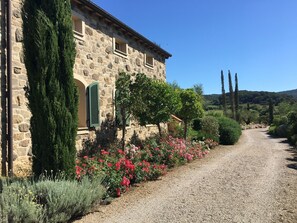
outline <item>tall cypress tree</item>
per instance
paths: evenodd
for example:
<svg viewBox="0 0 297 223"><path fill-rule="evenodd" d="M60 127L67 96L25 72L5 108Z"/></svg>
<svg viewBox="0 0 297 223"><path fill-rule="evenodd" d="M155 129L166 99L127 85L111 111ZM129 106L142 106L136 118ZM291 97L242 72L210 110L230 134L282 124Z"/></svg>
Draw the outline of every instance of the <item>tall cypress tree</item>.
<svg viewBox="0 0 297 223"><path fill-rule="evenodd" d="M238 80L237 73L235 73L235 90L234 94L235 100L235 109L236 121L239 121L239 93L238 84Z"/></svg>
<svg viewBox="0 0 297 223"><path fill-rule="evenodd" d="M232 114L232 118L235 119L235 108L234 99L234 95L232 83L231 74L230 70L228 70L229 87L229 92L230 102Z"/></svg>
<svg viewBox="0 0 297 223"><path fill-rule="evenodd" d="M52 171L54 175L61 170L69 174L74 173L76 149L75 142L77 129L78 97L73 75L73 69L75 57L75 43L73 37L71 14L71 6L69 0L25 0L22 13L24 38L23 44L24 52L25 64L27 71L28 83L25 89L28 100L28 106L32 114L30 122L31 126L30 128L32 140L33 166L33 171L36 177L42 173Z"/></svg>
<svg viewBox="0 0 297 223"><path fill-rule="evenodd" d="M222 93L222 103L224 114L226 115L227 112L226 107L226 96L224 84L224 77L223 70L221 70L221 77Z"/></svg>

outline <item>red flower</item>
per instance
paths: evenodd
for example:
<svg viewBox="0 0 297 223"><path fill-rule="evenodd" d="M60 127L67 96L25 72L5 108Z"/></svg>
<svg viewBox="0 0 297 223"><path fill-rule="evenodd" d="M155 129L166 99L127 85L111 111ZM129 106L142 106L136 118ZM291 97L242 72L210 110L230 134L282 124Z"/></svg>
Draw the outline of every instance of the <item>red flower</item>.
<svg viewBox="0 0 297 223"><path fill-rule="evenodd" d="M88 156L85 156L82 158L87 159L88 159Z"/></svg>
<svg viewBox="0 0 297 223"><path fill-rule="evenodd" d="M82 168L79 166L75 166L76 170L76 174L79 178Z"/></svg>
<svg viewBox="0 0 297 223"><path fill-rule="evenodd" d="M122 180L121 185L124 186L129 187L130 183L130 180L124 176Z"/></svg>
<svg viewBox="0 0 297 223"><path fill-rule="evenodd" d="M102 150L101 149L101 154L104 155L108 155L110 153L108 151Z"/></svg>
<svg viewBox="0 0 297 223"><path fill-rule="evenodd" d="M119 198L121 196L121 192L120 188L116 188L116 193Z"/></svg>
<svg viewBox="0 0 297 223"><path fill-rule="evenodd" d="M120 164L121 166L120 162L118 162L115 164L117 172L119 169L120 171Z"/></svg>
<svg viewBox="0 0 297 223"><path fill-rule="evenodd" d="M114 165L111 163L107 163L108 168L109 167L112 167Z"/></svg>
<svg viewBox="0 0 297 223"><path fill-rule="evenodd" d="M143 171L148 173L149 172L149 168L145 167L142 168Z"/></svg>

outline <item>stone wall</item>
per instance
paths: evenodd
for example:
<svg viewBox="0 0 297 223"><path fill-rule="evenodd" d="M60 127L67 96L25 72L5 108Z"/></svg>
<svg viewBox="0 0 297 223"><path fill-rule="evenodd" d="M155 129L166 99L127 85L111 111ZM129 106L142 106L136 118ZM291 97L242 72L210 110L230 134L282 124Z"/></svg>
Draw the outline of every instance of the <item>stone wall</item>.
<svg viewBox="0 0 297 223"><path fill-rule="evenodd" d="M75 62L74 73L75 79L86 89L88 85L96 81L99 83L100 109L100 121L104 121L108 115L114 115L115 111L114 104L115 81L120 71L124 71L131 74L140 72L146 74L150 77L159 79L166 80L165 67L165 59L133 39L133 36L128 37L108 24L102 19L97 18L87 12L77 7L73 6L73 12L85 21L85 32L83 38L77 37L75 39L77 47L77 53ZM23 34L21 28L22 24L21 15L21 0L12 0L12 45L13 75L12 79L13 97L13 122L14 156L17 160L23 160L24 156L31 156L31 145L29 125L31 115L27 107L27 99L25 98L24 89L27 79L24 63L22 46ZM156 126L140 127L136 122L132 122L127 131L127 138L131 137L134 131L142 138L143 138L157 131ZM128 42L128 53L126 58L113 53L113 38L114 34ZM90 131L86 128L83 128L78 131L77 144L78 149L81 148L83 139L95 136L94 132ZM154 57L155 61L153 70L145 65L144 53L148 53ZM119 138L121 136L119 130Z"/></svg>
<svg viewBox="0 0 297 223"><path fill-rule="evenodd" d="M12 36L12 87L13 91L12 95L13 117L13 139L14 157L16 158L24 156L31 156L31 150L30 143L31 145L29 126L30 119L31 115L27 107L27 101L25 95L24 88L26 85L27 80L26 71L24 64L22 45L23 35L22 31L21 6L21 0L12 0L12 31L11 29Z"/></svg>
<svg viewBox="0 0 297 223"><path fill-rule="evenodd" d="M77 53L74 71L74 75L83 78L88 85L95 81L99 81L100 109L100 120L103 121L109 113L114 115L114 102L115 81L119 72L123 71L135 75L135 73L143 73L152 78L156 78L162 80L166 80L165 65L165 58L160 57L159 55L148 49L147 49L141 44L137 42L131 37L126 36L122 33L106 23L103 19L99 19L88 14L77 7L73 7L73 11L81 16L81 17L85 22L85 32L84 41L76 37L77 49ZM133 135L134 131L142 138L144 138L157 131L155 126L140 127L135 121L132 121L130 127L127 127L127 140ZM124 40L128 43L128 53L127 57L121 56L113 52L113 36L116 36ZM154 68L152 69L145 66L145 52L154 56ZM121 136L120 130L117 136Z"/></svg>

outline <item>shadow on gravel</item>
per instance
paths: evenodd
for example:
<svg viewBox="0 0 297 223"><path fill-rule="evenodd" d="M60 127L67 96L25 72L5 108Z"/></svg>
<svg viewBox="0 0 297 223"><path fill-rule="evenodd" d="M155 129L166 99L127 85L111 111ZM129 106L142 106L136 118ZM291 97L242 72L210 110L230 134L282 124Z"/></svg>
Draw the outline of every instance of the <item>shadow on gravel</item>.
<svg viewBox="0 0 297 223"><path fill-rule="evenodd" d="M297 164L288 164L287 166L288 168L297 170Z"/></svg>
<svg viewBox="0 0 297 223"><path fill-rule="evenodd" d="M297 149L292 147L292 148L285 150L291 153L292 155L292 157L288 158L286 158L287 161L294 162L287 165L287 167L291 169L297 170Z"/></svg>

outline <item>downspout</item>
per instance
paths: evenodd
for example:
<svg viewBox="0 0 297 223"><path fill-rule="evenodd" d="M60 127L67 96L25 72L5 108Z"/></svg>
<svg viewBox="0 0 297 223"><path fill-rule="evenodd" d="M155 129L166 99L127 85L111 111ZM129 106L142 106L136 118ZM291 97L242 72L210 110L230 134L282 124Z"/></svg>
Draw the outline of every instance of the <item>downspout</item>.
<svg viewBox="0 0 297 223"><path fill-rule="evenodd" d="M6 16L7 12L6 11L6 1L1 1L1 55L1 109L2 107L1 116L1 124L2 128L1 137L1 151L2 155L1 166L1 175L5 177L6 175L7 177L7 99L6 101L7 93L7 82L6 73L7 55L5 51L7 45L6 44L6 23L7 25Z"/></svg>
<svg viewBox="0 0 297 223"><path fill-rule="evenodd" d="M13 119L12 98L12 53L11 32L11 0L7 0L7 96L8 108L7 112L8 120L8 133L7 137L8 143L8 150L7 154L8 162L8 176L11 177L13 176Z"/></svg>

